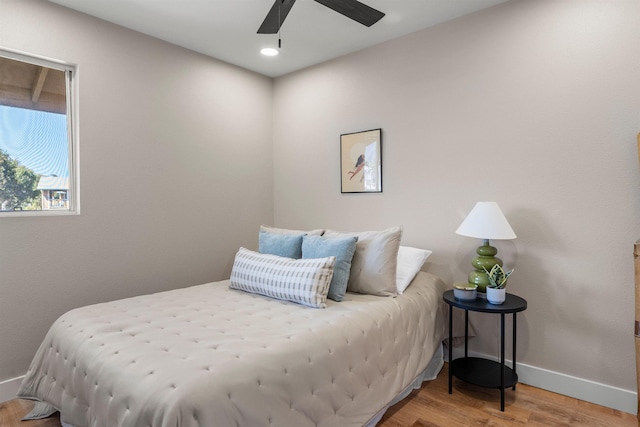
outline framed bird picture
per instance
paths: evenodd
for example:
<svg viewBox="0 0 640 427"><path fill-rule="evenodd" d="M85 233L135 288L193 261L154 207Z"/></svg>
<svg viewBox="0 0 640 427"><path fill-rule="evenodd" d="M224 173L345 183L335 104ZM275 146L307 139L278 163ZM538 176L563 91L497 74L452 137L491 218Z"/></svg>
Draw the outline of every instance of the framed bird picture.
<svg viewBox="0 0 640 427"><path fill-rule="evenodd" d="M341 171L341 193L378 193L382 192L382 161L381 157L382 143L382 133L381 129L373 129L373 130L344 134L340 135Z"/></svg>

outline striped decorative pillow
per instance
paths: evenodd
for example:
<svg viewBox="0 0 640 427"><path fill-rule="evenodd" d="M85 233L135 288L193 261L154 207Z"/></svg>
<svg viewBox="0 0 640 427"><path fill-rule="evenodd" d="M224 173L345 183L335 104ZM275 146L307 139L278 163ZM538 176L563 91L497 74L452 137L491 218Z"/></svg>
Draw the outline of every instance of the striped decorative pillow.
<svg viewBox="0 0 640 427"><path fill-rule="evenodd" d="M267 254L262 254L241 247L236 255L232 269L230 280L230 288L263 295L274 298L290 301L317 308L326 308L326 299L333 274L336 257L332 256L323 258L305 259L293 259Z"/></svg>

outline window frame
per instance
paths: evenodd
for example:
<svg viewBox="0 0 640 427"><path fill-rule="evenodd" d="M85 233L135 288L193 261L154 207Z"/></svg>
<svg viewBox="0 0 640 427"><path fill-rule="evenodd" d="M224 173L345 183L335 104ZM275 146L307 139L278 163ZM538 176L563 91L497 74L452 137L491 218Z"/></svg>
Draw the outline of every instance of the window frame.
<svg viewBox="0 0 640 427"><path fill-rule="evenodd" d="M67 136L69 169L68 210L46 210L0 211L0 218L7 217L45 216L80 215L79 160L78 106L79 102L77 93L78 65L62 61L10 49L0 46L0 57L28 63L65 72L66 98Z"/></svg>

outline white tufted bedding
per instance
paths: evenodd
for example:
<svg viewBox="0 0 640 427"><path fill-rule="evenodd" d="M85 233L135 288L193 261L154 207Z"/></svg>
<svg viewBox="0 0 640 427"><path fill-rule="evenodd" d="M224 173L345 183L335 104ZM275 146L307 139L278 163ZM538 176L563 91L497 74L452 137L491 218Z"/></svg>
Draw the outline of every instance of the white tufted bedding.
<svg viewBox="0 0 640 427"><path fill-rule="evenodd" d="M60 410L62 422L77 426L164 426L362 426L376 420L376 416L420 375L440 347L444 332L443 281L422 271L403 295L393 298L348 293L344 302L327 301L328 309L316 309L230 289L228 280L214 283L75 309L61 316L51 327L35 357L19 391L19 397L43 401Z"/></svg>

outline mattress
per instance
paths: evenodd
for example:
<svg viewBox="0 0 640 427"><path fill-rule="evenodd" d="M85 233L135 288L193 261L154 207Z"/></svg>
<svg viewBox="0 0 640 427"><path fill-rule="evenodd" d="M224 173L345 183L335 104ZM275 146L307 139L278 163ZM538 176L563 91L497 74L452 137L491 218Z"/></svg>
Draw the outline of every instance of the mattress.
<svg viewBox="0 0 640 427"><path fill-rule="evenodd" d="M37 352L19 391L19 397L41 401L61 411L61 421L75 426L185 426L361 426L367 424L419 377L441 345L445 328L442 294L447 286L437 277L421 271L405 293L395 298L348 293L342 303L328 301L327 309L316 309L228 288L230 282L224 281L79 308L66 313L54 322Z"/></svg>

